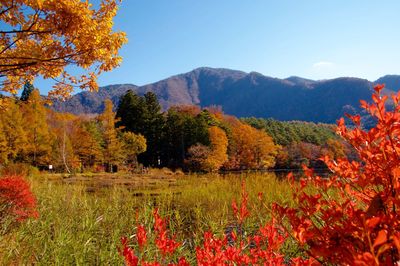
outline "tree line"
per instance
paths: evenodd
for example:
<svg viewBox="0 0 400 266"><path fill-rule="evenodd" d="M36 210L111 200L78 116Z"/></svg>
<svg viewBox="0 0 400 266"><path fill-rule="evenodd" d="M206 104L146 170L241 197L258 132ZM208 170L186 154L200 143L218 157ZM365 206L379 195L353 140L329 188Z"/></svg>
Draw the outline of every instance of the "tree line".
<svg viewBox="0 0 400 266"><path fill-rule="evenodd" d="M298 169L304 165L315 168L323 168L327 166L319 159L325 156L328 156L333 159L348 157L349 159L356 160L357 156L354 149L335 133L336 125L299 121L278 121L271 118L266 119L250 117L241 119L241 120L258 129L263 130L272 137L275 143L281 147L276 157L276 161L275 168L281 168Z"/></svg>
<svg viewBox="0 0 400 266"><path fill-rule="evenodd" d="M214 107L202 109L196 106L174 106L167 111L163 112L155 94L151 92L146 93L142 98L132 91L128 91L121 99L116 114L118 119L117 126L123 128L123 132L132 132L136 134L142 134L147 140L147 150L139 156L139 161L146 166L168 167L173 169L180 168L190 171L199 171L210 172L222 169L226 170L247 169L260 169L273 167L278 149L271 138L263 131L250 126L234 117L226 115L219 109Z"/></svg>
<svg viewBox="0 0 400 266"><path fill-rule="evenodd" d="M146 141L143 136L129 132L122 132L121 129L115 127L116 120L111 100L105 100L105 111L100 115L95 117L83 116L77 116L67 113L58 113L46 108L45 103L37 90L33 88L31 84L26 84L20 98L10 97L4 98L4 108L0 109L0 166L16 163L26 163L42 169L48 169L50 164L54 170L66 172L90 170L97 171L105 170L112 171L118 166L133 167L136 163L136 155L146 150Z"/></svg>
<svg viewBox="0 0 400 266"><path fill-rule="evenodd" d="M163 112L155 94L150 91L141 97L130 90L122 96L118 106L114 107L110 100L104 101L104 111L99 115L75 115L53 111L48 108L38 92L27 82L20 98L6 97L7 106L0 110L0 166L12 163L26 163L43 169L51 165L59 171L107 171L112 172L122 168L129 170L137 169L139 165L147 167L165 167L199 172L212 172L220 170L233 170L279 168L299 168L302 164L318 167L319 158L327 154L333 158L343 157L349 154L348 149L335 134L332 126L301 122L283 122L270 119L247 118L241 119L227 115L218 107L201 108L197 106L175 106Z"/></svg>

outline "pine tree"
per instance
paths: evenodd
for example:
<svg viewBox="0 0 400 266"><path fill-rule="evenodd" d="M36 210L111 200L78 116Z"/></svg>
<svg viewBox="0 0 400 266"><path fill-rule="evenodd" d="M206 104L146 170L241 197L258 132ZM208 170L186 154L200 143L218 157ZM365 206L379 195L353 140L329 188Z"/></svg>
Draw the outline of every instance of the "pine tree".
<svg viewBox="0 0 400 266"><path fill-rule="evenodd" d="M156 96L153 92L149 92L144 95L145 105L145 111L143 114L143 119L145 126L143 129L143 134L147 141L147 151L139 156L140 159L141 157L145 165L159 166L160 162L161 154L161 150L162 138L164 123L164 119L163 115L161 111L161 107Z"/></svg>
<svg viewBox="0 0 400 266"><path fill-rule="evenodd" d="M143 130L145 126L144 117L145 109L145 103L143 98L136 95L132 90L128 90L126 94L121 97L117 110L116 116L118 117L119 121L117 122L117 126L123 126L125 131L133 132L137 134L139 133L143 134Z"/></svg>
<svg viewBox="0 0 400 266"><path fill-rule="evenodd" d="M200 113L197 114L185 107L173 107L168 110L164 130L163 128L163 133L162 150L163 160L166 165L173 168L182 167L185 160L190 155L188 152L193 145L202 144L208 147L210 144L207 118Z"/></svg>
<svg viewBox="0 0 400 266"><path fill-rule="evenodd" d="M26 82L23 88L23 89L20 99L22 101L26 101L30 98L29 97L33 91L34 90L34 86L28 81L29 82Z"/></svg>
<svg viewBox="0 0 400 266"><path fill-rule="evenodd" d="M128 91L121 99L120 103L117 110L117 116L120 120L117 125L124 127L124 131L132 132L136 134L141 134L146 138L147 144L147 151L139 155L139 161L145 165L158 166L159 160L161 156L161 150L162 138L164 123L164 119L160 104L159 103L155 94L151 92L146 93L143 97L139 97L133 91Z"/></svg>

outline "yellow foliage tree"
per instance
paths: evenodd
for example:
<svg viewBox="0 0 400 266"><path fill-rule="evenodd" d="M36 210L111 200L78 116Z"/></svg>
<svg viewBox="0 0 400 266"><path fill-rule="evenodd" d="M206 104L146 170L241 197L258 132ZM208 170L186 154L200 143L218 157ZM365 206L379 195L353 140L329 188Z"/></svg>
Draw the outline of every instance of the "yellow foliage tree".
<svg viewBox="0 0 400 266"><path fill-rule="evenodd" d="M56 167L63 167L66 172L70 173L71 169L75 169L79 167L78 160L75 155L72 144L71 139L75 117L74 115L67 113L61 113L51 112L49 122L50 128L53 135L52 150L52 164Z"/></svg>
<svg viewBox="0 0 400 266"><path fill-rule="evenodd" d="M228 139L224 131L218 127L213 126L209 128L209 135L211 146L210 152L205 160L204 165L205 170L213 172L218 171L223 164L227 161L228 157L227 153L228 145Z"/></svg>
<svg viewBox="0 0 400 266"><path fill-rule="evenodd" d="M123 152L125 156L126 162L134 167L137 163L137 155L146 151L147 147L146 140L144 136L140 134L136 134L132 132L124 132L122 134Z"/></svg>
<svg viewBox="0 0 400 266"><path fill-rule="evenodd" d="M27 137L23 127L24 121L19 106L14 99L10 98L7 101L7 108L0 111L0 164L6 164L15 160L18 155L20 155L25 148L27 144Z"/></svg>
<svg viewBox="0 0 400 266"><path fill-rule="evenodd" d="M45 165L50 162L51 148L52 140L53 142L52 136L50 133L47 121L47 112L38 90L34 90L31 94L27 102L22 105L23 114L25 122L24 126L26 134L28 139L26 147L24 150L26 160L35 166L40 165Z"/></svg>
<svg viewBox="0 0 400 266"><path fill-rule="evenodd" d="M113 172L113 165L119 165L123 159L122 144L118 137L117 138L119 129L115 127L116 120L115 118L115 114L113 111L113 105L111 100L107 99L104 104L105 104L105 108L103 113L98 117L101 122L103 127L104 149L104 160L110 172Z"/></svg>
<svg viewBox="0 0 400 266"><path fill-rule="evenodd" d="M229 123L231 132L231 137L229 151L229 161L224 165L228 169L259 169L272 167L275 163L275 155L277 154L278 148L274 143L271 137L264 132L241 122L234 118L230 117L225 120Z"/></svg>
<svg viewBox="0 0 400 266"><path fill-rule="evenodd" d="M79 119L74 120L74 125L70 137L74 151L76 155L81 163L83 168L88 167L93 167L97 163L102 162L103 158L101 143L102 136L99 135L97 129L97 123L94 121L89 121L85 124Z"/></svg>
<svg viewBox="0 0 400 266"><path fill-rule="evenodd" d="M72 90L73 86L94 90L98 88L96 78L102 72L111 70L120 64L121 58L117 52L127 40L124 32L113 32L113 19L117 12L119 0L101 0L97 9L88 1L74 0L0 0L0 22L2 26L0 33L0 74L1 90L14 93L22 87L26 81L32 82L36 76L41 76L46 79L58 79L54 89L50 94L62 97L66 97ZM70 75L66 69L67 65L73 65L82 69L84 73L78 77Z"/></svg>

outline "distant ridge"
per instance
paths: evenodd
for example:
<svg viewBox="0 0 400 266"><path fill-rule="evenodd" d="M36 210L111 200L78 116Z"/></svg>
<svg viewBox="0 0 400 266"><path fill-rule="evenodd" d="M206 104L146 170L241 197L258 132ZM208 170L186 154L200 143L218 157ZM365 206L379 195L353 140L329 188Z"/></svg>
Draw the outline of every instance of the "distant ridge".
<svg viewBox="0 0 400 266"><path fill-rule="evenodd" d="M400 76L394 75L389 75L372 82L365 79L344 77L333 79L317 81L294 76L284 79L268 77L256 72L248 73L241 71L219 68L202 67L183 74L176 75L148 85L138 86L131 84L110 85L100 88L98 92L82 92L73 96L64 103L56 102L52 108L56 110L78 114L83 113L100 113L103 108L103 102L107 97L117 105L120 97L128 90L132 90L141 95L149 91L155 92L163 108L166 109L174 105L189 104L204 107L212 105L218 105L222 107L225 113L241 117L254 117L274 118L280 120L298 120L329 123L334 123L346 113L353 113L360 112L359 99L370 100L374 83L386 83L388 88L385 92L389 94L400 88Z"/></svg>

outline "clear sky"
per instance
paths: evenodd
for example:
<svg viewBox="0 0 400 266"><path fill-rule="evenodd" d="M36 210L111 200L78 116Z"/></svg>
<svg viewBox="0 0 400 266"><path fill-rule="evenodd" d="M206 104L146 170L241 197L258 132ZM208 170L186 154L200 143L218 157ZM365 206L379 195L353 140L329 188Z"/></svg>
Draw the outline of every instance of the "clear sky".
<svg viewBox="0 0 400 266"><path fill-rule="evenodd" d="M323 79L344 76L352 76L374 80L386 74L400 74L400 15L400 1L379 1L337 0L333 1L311 0L276 0L248 0L123 0L115 21L115 29L125 31L130 42L120 51L124 59L121 66L111 72L103 74L99 80L101 86L110 84L127 83L142 85L203 66L228 68L246 71L256 71L268 76L283 78L294 75L314 79ZM51 86L46 82L40 81L35 83L44 91Z"/></svg>

